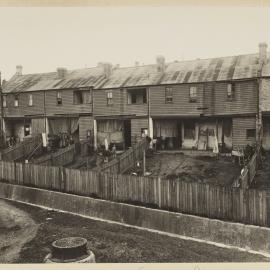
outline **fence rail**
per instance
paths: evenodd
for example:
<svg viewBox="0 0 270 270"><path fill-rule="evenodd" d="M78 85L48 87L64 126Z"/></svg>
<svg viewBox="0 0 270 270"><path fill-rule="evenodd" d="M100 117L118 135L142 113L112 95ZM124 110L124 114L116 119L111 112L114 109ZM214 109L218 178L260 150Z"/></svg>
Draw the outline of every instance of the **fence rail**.
<svg viewBox="0 0 270 270"><path fill-rule="evenodd" d="M148 206L212 218L262 226L270 227L270 192L268 191L215 186L196 182L187 182L157 178L140 177L128 175L120 175L87 170L77 170L60 167L43 166L32 164L26 164L3 161L0 161L0 179L13 184L25 185L71 193L86 196L90 196L112 201L123 202Z"/></svg>
<svg viewBox="0 0 270 270"><path fill-rule="evenodd" d="M74 144L62 149L55 153L50 154L40 158L33 160L33 162L34 164L52 166L64 166L73 162L74 161L75 153L75 146Z"/></svg>
<svg viewBox="0 0 270 270"><path fill-rule="evenodd" d="M40 134L38 135L28 139L25 141L11 148L5 149L1 152L1 156L2 160L9 161L14 161L23 158L27 156L42 142L42 138Z"/></svg>
<svg viewBox="0 0 270 270"><path fill-rule="evenodd" d="M142 159L143 153L147 146L147 142L146 139L142 139L141 141L136 144L131 148L123 153L120 157L114 159L106 164L103 164L99 169L100 171L105 172L112 174L120 174L135 166L135 162L140 159Z"/></svg>

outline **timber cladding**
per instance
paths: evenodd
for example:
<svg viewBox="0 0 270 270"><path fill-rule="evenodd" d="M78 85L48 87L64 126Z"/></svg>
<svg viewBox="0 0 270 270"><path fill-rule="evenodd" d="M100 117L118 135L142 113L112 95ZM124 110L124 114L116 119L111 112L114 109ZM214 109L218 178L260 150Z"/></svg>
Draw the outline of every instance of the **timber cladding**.
<svg viewBox="0 0 270 270"><path fill-rule="evenodd" d="M167 115L174 116L172 115L200 116L201 111L197 109L203 107L203 84L183 84L181 85L158 86L154 86L149 88L150 96L150 116L161 115ZM172 92L173 98L171 103L165 103L165 92L167 87L172 88ZM190 102L190 87L197 87L197 95L196 102Z"/></svg>
<svg viewBox="0 0 270 270"><path fill-rule="evenodd" d="M229 82L225 82L223 83L219 82L215 83L214 90L215 94L214 95L214 115L230 115L234 114L257 113L258 91L258 86L256 80L251 80L249 81L241 81L233 83L234 91L234 96L232 100L228 99L227 94L227 87Z"/></svg>
<svg viewBox="0 0 270 270"><path fill-rule="evenodd" d="M143 104L128 104L128 89L122 89L108 89L104 90L98 89L93 91L94 109L94 115L109 115L107 116L116 115L128 115L143 116L147 116L148 114L148 107L147 103ZM107 97L108 93L112 93L112 104L107 104Z"/></svg>
<svg viewBox="0 0 270 270"><path fill-rule="evenodd" d="M224 222L216 220L177 213L124 204L95 199L87 197L73 195L51 191L8 184L4 183L0 183L0 198L9 199L33 204L58 210L67 211L72 213L84 215L90 217L99 218L130 225L142 227L186 236L213 242L226 244L252 250L269 253L270 251L270 245L269 241L270 235L270 229L266 228L235 223ZM98 190L99 184L97 181L92 187L94 192ZM78 173L70 172L75 179ZM88 173L83 173L83 177L89 177ZM77 187L88 189L88 186Z"/></svg>
<svg viewBox="0 0 270 270"><path fill-rule="evenodd" d="M93 129L94 121L92 116L80 116L79 119L79 139L83 141L84 140L86 140L87 136L87 131L90 130L92 131Z"/></svg>
<svg viewBox="0 0 270 270"><path fill-rule="evenodd" d="M260 97L260 107L261 111L270 111L270 101L269 103L270 97L270 90L269 92L270 86L270 79L262 79L261 82Z"/></svg>
<svg viewBox="0 0 270 270"><path fill-rule="evenodd" d="M234 117L232 121L233 130L233 134L232 138L233 142L233 147L243 147L247 145L248 144L252 145L255 143L256 135L256 131L255 133L256 127L256 118L254 117Z"/></svg>
<svg viewBox="0 0 270 270"><path fill-rule="evenodd" d="M7 94L6 97L7 102L7 106L8 107L4 108L3 107L5 116L19 116L21 117L25 115L37 115L44 114L44 93L40 91L36 92L22 93L20 93L16 96L18 99L18 105L16 108L14 105L15 100L15 95L13 94ZM31 107L29 104L29 95L32 95L33 104Z"/></svg>
<svg viewBox="0 0 270 270"><path fill-rule="evenodd" d="M135 119L131 119L131 141L132 145L137 143L140 139L141 141L141 130L144 129L148 129L148 118L133 118Z"/></svg>
<svg viewBox="0 0 270 270"><path fill-rule="evenodd" d="M74 104L73 90L63 90L58 92L61 92L62 101L62 105L57 105L57 93L58 91L54 90L50 90L52 91L46 91L45 93L46 105L46 114L50 116L50 115L59 114L63 114L84 113L91 113L92 111L92 105L91 103L83 104Z"/></svg>

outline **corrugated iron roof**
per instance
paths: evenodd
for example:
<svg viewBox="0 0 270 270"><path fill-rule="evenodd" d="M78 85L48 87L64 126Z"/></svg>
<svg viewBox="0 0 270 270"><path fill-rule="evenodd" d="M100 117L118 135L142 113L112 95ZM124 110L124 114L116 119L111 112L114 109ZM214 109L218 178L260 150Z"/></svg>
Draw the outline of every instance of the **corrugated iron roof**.
<svg viewBox="0 0 270 270"><path fill-rule="evenodd" d="M19 92L43 90L64 89L86 87L93 87L96 89L105 89L127 87L172 84L205 82L244 79L254 78L258 76L259 67L258 54L243 55L206 59L197 59L195 60L167 63L164 73L158 72L157 68L155 64L149 65L118 68L114 68L111 75L107 78L104 76L102 67L87 68L78 70L68 71L64 79L59 79L56 72L51 73L33 74L14 76L5 84L3 92ZM263 67L262 76L270 76L270 54L268 54L268 63Z"/></svg>

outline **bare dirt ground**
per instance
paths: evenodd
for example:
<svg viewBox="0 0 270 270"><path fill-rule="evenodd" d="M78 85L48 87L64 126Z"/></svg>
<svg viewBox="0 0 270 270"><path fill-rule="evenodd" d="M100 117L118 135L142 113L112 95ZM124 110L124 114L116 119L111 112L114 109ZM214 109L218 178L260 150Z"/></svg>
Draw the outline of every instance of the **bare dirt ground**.
<svg viewBox="0 0 270 270"><path fill-rule="evenodd" d="M236 178L240 175L240 167L236 164L232 163L231 158L225 157L220 157L218 160L214 157L202 157L204 156L192 157L181 154L162 154L154 154L153 156L146 159L146 170L152 173L151 176L156 176L163 177L169 179L179 179L182 181L194 181L203 183L207 183L217 185L226 186L231 185Z"/></svg>
<svg viewBox="0 0 270 270"><path fill-rule="evenodd" d="M89 219L65 213L61 213L15 202L1 201L1 232L0 239L2 248L4 239L9 247L5 252L1 251L1 262L7 262L6 258L10 258L8 262L19 263L41 263L46 255L50 252L51 243L55 240L63 237L74 236L85 237L89 242L90 247L96 257L97 262L123 263L164 262L263 262L270 262L270 259L260 255L251 254L234 249L226 249L203 243L180 239L127 227ZM17 234L12 234L11 229L18 225Z"/></svg>
<svg viewBox="0 0 270 270"><path fill-rule="evenodd" d="M0 200L0 263L10 263L15 261L19 258L20 252L25 243L26 243L34 238L38 230L38 226L26 212L21 210L2 200Z"/></svg>

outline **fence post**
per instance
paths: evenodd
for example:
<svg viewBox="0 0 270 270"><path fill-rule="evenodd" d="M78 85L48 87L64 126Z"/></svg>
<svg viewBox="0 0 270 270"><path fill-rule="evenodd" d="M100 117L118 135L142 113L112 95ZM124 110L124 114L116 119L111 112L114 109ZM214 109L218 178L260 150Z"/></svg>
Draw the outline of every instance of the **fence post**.
<svg viewBox="0 0 270 270"><path fill-rule="evenodd" d="M13 178L15 184L16 182L17 184L17 178L16 167L16 163L14 160L14 180Z"/></svg>
<svg viewBox="0 0 270 270"><path fill-rule="evenodd" d="M63 191L64 189L64 170L62 166L59 166L59 191Z"/></svg>
<svg viewBox="0 0 270 270"><path fill-rule="evenodd" d="M158 205L160 209L162 205L160 204L162 204L161 199L161 179L162 178L158 177Z"/></svg>

